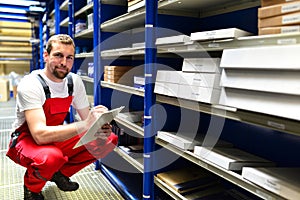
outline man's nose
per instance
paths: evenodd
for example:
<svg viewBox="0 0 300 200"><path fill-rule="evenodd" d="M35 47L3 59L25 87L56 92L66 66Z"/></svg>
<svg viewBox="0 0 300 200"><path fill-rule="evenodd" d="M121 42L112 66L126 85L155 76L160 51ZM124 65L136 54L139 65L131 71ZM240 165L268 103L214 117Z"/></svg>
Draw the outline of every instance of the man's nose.
<svg viewBox="0 0 300 200"><path fill-rule="evenodd" d="M64 55L61 59L61 65L66 66L67 60L67 59Z"/></svg>

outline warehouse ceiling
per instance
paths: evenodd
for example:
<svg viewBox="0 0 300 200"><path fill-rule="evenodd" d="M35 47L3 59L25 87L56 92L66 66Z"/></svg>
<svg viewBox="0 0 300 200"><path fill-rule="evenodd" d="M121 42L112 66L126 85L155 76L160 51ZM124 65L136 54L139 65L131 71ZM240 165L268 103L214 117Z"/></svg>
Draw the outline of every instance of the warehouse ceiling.
<svg viewBox="0 0 300 200"><path fill-rule="evenodd" d="M40 14L44 12L46 4L46 0L42 0L37 1L33 0L0 0L0 20L5 20L10 21L8 20L15 21L29 21L32 17L36 17L40 15Z"/></svg>

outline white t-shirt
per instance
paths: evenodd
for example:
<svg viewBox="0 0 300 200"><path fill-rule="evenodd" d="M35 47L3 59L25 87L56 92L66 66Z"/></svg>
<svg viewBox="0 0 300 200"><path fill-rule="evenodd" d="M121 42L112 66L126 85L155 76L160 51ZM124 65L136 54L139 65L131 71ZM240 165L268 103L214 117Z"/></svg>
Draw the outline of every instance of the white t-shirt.
<svg viewBox="0 0 300 200"><path fill-rule="evenodd" d="M42 107L46 99L44 90L40 82L37 77L37 74L41 74L44 79L49 87L50 88L51 98L56 98L54 97L62 98L69 97L67 85L68 81L66 77L61 83L54 82L47 78L42 70L34 70L30 74L25 76L20 82L17 89L16 110L17 114L17 118L13 125L13 129L15 129L22 125L25 121L25 116L24 111L27 110L39 108L43 108ZM82 109L89 106L89 103L86 95L86 91L83 83L80 77L74 73L70 73L73 79L73 95L72 106L76 109Z"/></svg>

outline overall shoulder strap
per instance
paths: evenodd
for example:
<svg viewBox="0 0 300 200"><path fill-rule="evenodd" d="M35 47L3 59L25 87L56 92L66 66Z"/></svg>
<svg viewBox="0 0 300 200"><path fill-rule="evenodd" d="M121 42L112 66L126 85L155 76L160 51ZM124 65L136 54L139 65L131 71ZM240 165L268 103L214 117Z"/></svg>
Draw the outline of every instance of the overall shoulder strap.
<svg viewBox="0 0 300 200"><path fill-rule="evenodd" d="M73 82L72 75L70 74L67 75L68 83L67 84L68 88L68 92L69 96L72 96L73 92Z"/></svg>
<svg viewBox="0 0 300 200"><path fill-rule="evenodd" d="M50 90L48 84L47 86L46 82L43 77L39 74L37 76L38 79L42 85L45 93L46 99L50 98L51 96Z"/></svg>

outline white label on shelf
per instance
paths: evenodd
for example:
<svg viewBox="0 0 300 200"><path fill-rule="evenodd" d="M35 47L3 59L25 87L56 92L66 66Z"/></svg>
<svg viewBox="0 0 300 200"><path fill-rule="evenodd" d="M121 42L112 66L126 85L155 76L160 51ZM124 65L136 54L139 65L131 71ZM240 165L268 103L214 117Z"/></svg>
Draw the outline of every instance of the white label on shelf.
<svg viewBox="0 0 300 200"><path fill-rule="evenodd" d="M271 121L267 121L268 126L274 127L282 130L286 130L284 129L286 128L284 124L279 123Z"/></svg>
<svg viewBox="0 0 300 200"><path fill-rule="evenodd" d="M284 13L288 12L292 12L300 10L300 3L296 3L291 5L286 5L282 6L281 12Z"/></svg>
<svg viewBox="0 0 300 200"><path fill-rule="evenodd" d="M300 26L289 26L291 27L287 26L289 27L282 27L281 29L281 33L285 33L296 32L300 32Z"/></svg>
<svg viewBox="0 0 300 200"><path fill-rule="evenodd" d="M208 44L208 47L212 48L216 48L220 47L220 44L216 43L212 43Z"/></svg>
<svg viewBox="0 0 300 200"><path fill-rule="evenodd" d="M300 22L300 14L296 14L298 15L287 16L283 16L282 19L282 24L287 24L296 23Z"/></svg>
<svg viewBox="0 0 300 200"><path fill-rule="evenodd" d="M260 196L264 198L262 199L269 200L275 200L275 198L259 190L256 190L256 193Z"/></svg>
<svg viewBox="0 0 300 200"><path fill-rule="evenodd" d="M277 44L283 45L296 44L297 43L297 39L293 38L289 38L291 39L281 39L277 40Z"/></svg>
<svg viewBox="0 0 300 200"><path fill-rule="evenodd" d="M276 184L276 181L268 179L265 180L265 185L272 189L276 191L280 191L280 186L277 182Z"/></svg>

